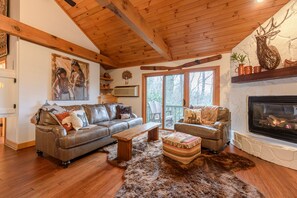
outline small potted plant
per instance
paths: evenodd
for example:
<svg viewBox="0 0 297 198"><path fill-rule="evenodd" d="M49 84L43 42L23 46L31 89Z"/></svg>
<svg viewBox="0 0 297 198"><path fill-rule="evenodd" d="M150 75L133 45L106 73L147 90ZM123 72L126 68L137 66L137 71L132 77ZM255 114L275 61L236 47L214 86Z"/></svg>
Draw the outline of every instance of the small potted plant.
<svg viewBox="0 0 297 198"><path fill-rule="evenodd" d="M244 65L246 57L246 55L243 55L235 52L233 53L232 53L231 57L231 61L237 63L238 63L238 67L235 70L236 73L238 73L238 75L244 75Z"/></svg>

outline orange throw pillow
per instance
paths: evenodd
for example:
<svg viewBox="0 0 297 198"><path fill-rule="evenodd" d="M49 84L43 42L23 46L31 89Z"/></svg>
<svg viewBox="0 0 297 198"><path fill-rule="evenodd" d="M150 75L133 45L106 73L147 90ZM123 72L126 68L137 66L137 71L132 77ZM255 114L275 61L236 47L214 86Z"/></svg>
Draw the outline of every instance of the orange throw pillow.
<svg viewBox="0 0 297 198"><path fill-rule="evenodd" d="M70 113L68 112L62 112L64 113L56 114L55 115L59 121L62 126L64 127L67 132L74 129L73 128L73 127L71 123L69 124L71 125L66 124L62 124L63 119L64 119L69 116L70 116Z"/></svg>

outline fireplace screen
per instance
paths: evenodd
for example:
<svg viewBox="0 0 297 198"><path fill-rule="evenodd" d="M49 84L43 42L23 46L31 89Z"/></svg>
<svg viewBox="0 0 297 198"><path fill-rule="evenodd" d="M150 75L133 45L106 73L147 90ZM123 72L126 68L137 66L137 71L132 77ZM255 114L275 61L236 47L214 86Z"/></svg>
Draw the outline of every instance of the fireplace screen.
<svg viewBox="0 0 297 198"><path fill-rule="evenodd" d="M293 96L265 96L263 97L249 97L249 128L251 132L257 133L268 136L297 143L297 97Z"/></svg>

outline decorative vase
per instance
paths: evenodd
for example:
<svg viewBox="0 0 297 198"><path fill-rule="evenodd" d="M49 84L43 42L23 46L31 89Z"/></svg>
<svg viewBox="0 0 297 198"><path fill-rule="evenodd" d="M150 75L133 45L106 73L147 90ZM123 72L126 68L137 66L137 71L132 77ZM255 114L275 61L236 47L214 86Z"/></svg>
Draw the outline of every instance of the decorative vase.
<svg viewBox="0 0 297 198"><path fill-rule="evenodd" d="M239 64L239 65L235 70L236 73L238 73L238 77L239 76L246 74L244 72L244 64Z"/></svg>
<svg viewBox="0 0 297 198"><path fill-rule="evenodd" d="M251 66L245 66L244 69L244 74L247 75L252 74L253 67Z"/></svg>
<svg viewBox="0 0 297 198"><path fill-rule="evenodd" d="M254 66L253 69L253 73L260 73L262 71L262 67L260 66Z"/></svg>

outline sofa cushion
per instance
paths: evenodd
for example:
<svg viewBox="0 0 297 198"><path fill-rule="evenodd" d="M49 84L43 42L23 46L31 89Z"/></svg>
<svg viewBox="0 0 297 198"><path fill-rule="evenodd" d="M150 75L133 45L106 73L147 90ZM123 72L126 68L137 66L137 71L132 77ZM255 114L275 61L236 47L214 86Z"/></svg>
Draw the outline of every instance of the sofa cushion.
<svg viewBox="0 0 297 198"><path fill-rule="evenodd" d="M212 127L210 126L203 125L199 125L183 123L177 123L174 125L174 129L177 131L182 132L203 138L210 139L218 140L222 138L222 134L220 130Z"/></svg>
<svg viewBox="0 0 297 198"><path fill-rule="evenodd" d="M121 120L111 120L113 121L100 122L96 124L100 126L108 127L110 134L112 134L120 132L129 128L128 123Z"/></svg>
<svg viewBox="0 0 297 198"><path fill-rule="evenodd" d="M98 104L94 105L83 105L85 111L89 122L89 124L95 124L99 122L109 121L110 119L107 111L105 106L103 105Z"/></svg>
<svg viewBox="0 0 297 198"><path fill-rule="evenodd" d="M106 108L110 118L110 120L116 119L117 115L117 106L119 105L123 105L119 103L110 103L108 104L104 104Z"/></svg>
<svg viewBox="0 0 297 198"><path fill-rule="evenodd" d="M59 138L60 147L64 149L66 149L74 147L81 145L106 137L110 135L108 129L108 128L100 126L95 126L91 128L84 128L77 131L73 130L69 132L67 136Z"/></svg>
<svg viewBox="0 0 297 198"><path fill-rule="evenodd" d="M143 123L143 119L141 118L132 118L128 119L121 119L121 121L127 122L129 127L130 128L134 127L138 125L141 125Z"/></svg>

